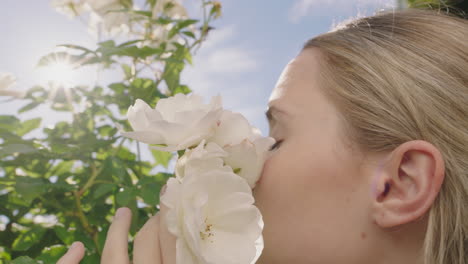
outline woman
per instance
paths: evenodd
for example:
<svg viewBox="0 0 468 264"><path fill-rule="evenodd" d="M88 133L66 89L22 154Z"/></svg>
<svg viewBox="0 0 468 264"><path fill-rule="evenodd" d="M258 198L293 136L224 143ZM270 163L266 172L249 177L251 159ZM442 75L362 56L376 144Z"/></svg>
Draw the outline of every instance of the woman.
<svg viewBox="0 0 468 264"><path fill-rule="evenodd" d="M321 263L381 263L468 264L468 21L435 11L408 9L393 12L388 10L370 17L357 19L340 28L309 40L297 57L287 65L270 97L268 116L270 124L270 135L278 141L272 148L272 154L265 164L261 179L254 191L256 203L263 215L265 248L257 263ZM164 228L163 210L147 222L135 239L134 263L175 263L174 238ZM123 208L110 228L101 263L129 263L127 253L127 235L130 223L130 210ZM79 244L60 259L59 264L78 263L84 253L83 244Z"/></svg>

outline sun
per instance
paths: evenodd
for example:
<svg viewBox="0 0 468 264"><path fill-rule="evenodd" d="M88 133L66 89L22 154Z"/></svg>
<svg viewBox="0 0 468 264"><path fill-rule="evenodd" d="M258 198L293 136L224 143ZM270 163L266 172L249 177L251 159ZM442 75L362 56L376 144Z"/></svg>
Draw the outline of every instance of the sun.
<svg viewBox="0 0 468 264"><path fill-rule="evenodd" d="M52 62L46 66L42 67L40 73L40 83L46 84L55 88L70 88L77 84L76 83L78 78L77 75L76 70L73 65L69 62L65 60L58 60Z"/></svg>
<svg viewBox="0 0 468 264"><path fill-rule="evenodd" d="M78 83L82 81L83 76L79 73L80 65L79 61L76 60L74 56L64 52L57 52L47 55L40 59L35 72L37 78L36 80L39 85L49 90L48 95L48 99L56 104L62 104L60 97L56 97L63 93L67 104L73 109L73 104L74 104L72 96L73 92L72 89L78 86Z"/></svg>
<svg viewBox="0 0 468 264"><path fill-rule="evenodd" d="M72 86L76 83L76 73L72 65L66 61L58 61L52 63L44 68L43 77L46 81L51 82L57 86L61 86L65 88L68 88Z"/></svg>
<svg viewBox="0 0 468 264"><path fill-rule="evenodd" d="M53 89L56 88L61 88L68 89L76 86L80 78L78 71L80 63L75 59L76 56L71 55L65 52L59 51L45 56L41 58L36 69L39 79L39 83L45 86Z"/></svg>

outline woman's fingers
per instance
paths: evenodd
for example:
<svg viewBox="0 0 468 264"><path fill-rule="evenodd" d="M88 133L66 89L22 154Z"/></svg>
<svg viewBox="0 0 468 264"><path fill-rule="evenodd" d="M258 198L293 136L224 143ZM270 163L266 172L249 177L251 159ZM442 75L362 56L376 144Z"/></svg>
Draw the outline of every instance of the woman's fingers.
<svg viewBox="0 0 468 264"><path fill-rule="evenodd" d="M58 260L57 264L79 264L79 263L84 256L85 250L84 251L84 246L82 242L74 242L65 255L64 255Z"/></svg>
<svg viewBox="0 0 468 264"><path fill-rule="evenodd" d="M128 236L131 222L131 218L132 214L130 208L123 207L118 209L111 225L109 228L106 239L101 260L101 264L129 264L128 249Z"/></svg>
<svg viewBox="0 0 468 264"><path fill-rule="evenodd" d="M176 237L169 232L167 228L166 220L165 216L168 209L161 201L160 206L160 212L157 214L160 214L160 241L163 264L176 264Z"/></svg>
<svg viewBox="0 0 468 264"><path fill-rule="evenodd" d="M159 264L163 263L161 257L161 252L159 240L160 216L158 212L156 215L152 216L138 232L135 237L134 241L133 260L133 264Z"/></svg>

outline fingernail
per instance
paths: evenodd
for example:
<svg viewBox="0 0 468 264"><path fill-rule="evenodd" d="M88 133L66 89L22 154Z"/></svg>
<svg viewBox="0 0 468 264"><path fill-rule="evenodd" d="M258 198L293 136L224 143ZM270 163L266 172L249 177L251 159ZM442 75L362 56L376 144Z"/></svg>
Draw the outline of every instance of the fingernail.
<svg viewBox="0 0 468 264"><path fill-rule="evenodd" d="M78 242L74 242L74 244L73 242L69 249L70 250L71 250L77 247L78 246Z"/></svg>
<svg viewBox="0 0 468 264"><path fill-rule="evenodd" d="M117 212L116 210L115 218L119 218L124 215L126 209L124 208L126 207L120 207L122 208L118 208Z"/></svg>
<svg viewBox="0 0 468 264"><path fill-rule="evenodd" d="M160 196L164 195L165 192L167 188L167 184L166 184L161 188L160 192Z"/></svg>

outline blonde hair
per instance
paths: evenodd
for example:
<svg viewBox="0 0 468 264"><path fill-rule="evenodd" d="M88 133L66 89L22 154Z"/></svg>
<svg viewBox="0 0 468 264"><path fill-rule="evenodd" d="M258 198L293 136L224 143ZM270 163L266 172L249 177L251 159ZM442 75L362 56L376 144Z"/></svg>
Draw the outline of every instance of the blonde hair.
<svg viewBox="0 0 468 264"><path fill-rule="evenodd" d="M318 48L323 56L321 75L324 91L337 106L344 118L348 137L365 153L376 153L390 151L406 141L421 139L429 142L438 148L442 154L445 164L445 179L438 196L428 214L428 223L423 252L424 264L468 264L468 81L468 21L454 15L431 10L417 9L405 9L393 11L384 10L372 16L357 19L336 30L322 34L310 40L305 44L304 49Z"/></svg>

